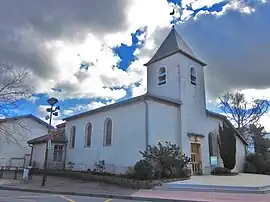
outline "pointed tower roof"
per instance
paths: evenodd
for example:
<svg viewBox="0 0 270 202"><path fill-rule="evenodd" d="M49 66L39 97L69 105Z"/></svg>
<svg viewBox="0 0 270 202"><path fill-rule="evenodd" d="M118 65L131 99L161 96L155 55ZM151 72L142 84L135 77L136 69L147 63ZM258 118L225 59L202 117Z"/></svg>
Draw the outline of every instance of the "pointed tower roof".
<svg viewBox="0 0 270 202"><path fill-rule="evenodd" d="M173 26L170 32L158 49L157 51L154 55L150 60L150 61L145 64L146 66L152 63L157 61L174 54L179 52L183 54L191 59L196 61L204 66L206 65L205 63L198 59L196 57L193 52L175 29L174 26Z"/></svg>

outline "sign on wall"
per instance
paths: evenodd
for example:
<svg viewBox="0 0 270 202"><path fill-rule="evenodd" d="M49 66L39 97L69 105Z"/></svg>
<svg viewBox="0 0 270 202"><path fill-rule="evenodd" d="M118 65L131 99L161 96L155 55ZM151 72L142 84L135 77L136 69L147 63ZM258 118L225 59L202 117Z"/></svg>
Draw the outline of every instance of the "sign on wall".
<svg viewBox="0 0 270 202"><path fill-rule="evenodd" d="M51 148L51 140L48 141L48 145L47 149L50 150Z"/></svg>
<svg viewBox="0 0 270 202"><path fill-rule="evenodd" d="M218 163L217 156L211 156L210 159L210 165L213 166L218 166Z"/></svg>

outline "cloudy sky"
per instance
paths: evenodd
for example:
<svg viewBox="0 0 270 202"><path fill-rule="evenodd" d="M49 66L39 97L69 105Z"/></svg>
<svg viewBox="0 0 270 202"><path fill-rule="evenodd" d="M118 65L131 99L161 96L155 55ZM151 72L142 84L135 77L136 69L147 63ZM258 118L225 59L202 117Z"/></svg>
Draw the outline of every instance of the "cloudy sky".
<svg viewBox="0 0 270 202"><path fill-rule="evenodd" d="M1 0L0 13L0 61L7 61L17 67L27 67L31 73L31 83L36 89L36 94L31 100L21 102L20 114L32 113L43 119L46 115L45 110L47 106L46 101L49 96L55 96L60 99L61 115L54 123L59 123L63 117L116 102L120 100L140 95L146 92L146 69L143 65L153 54L169 31L173 20L176 24L176 28L196 54L200 58L208 64L205 70L206 90L209 109L216 110L216 97L225 92L236 90L243 90L248 99L265 97L270 100L270 56L270 28L269 24L270 14L270 3L266 0L134 0L79 0L48 0L44 1L28 0ZM180 8L174 17L169 15L173 7ZM266 122L270 121L269 115L264 116L262 122L267 128ZM88 63L88 70L80 67L82 63ZM53 91L52 88L61 89L62 92Z"/></svg>

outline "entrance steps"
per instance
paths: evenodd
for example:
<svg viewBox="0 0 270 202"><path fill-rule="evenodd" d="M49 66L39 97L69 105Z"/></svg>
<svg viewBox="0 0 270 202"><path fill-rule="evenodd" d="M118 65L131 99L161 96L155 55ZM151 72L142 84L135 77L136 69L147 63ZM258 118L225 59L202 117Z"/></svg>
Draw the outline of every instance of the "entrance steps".
<svg viewBox="0 0 270 202"><path fill-rule="evenodd" d="M233 186L215 185L197 184L183 183L183 181L180 182L174 182L166 183L161 186L153 188L156 190L178 191L189 191L208 192L214 192L233 193L246 193L261 194L265 194L270 193L270 181L268 186Z"/></svg>

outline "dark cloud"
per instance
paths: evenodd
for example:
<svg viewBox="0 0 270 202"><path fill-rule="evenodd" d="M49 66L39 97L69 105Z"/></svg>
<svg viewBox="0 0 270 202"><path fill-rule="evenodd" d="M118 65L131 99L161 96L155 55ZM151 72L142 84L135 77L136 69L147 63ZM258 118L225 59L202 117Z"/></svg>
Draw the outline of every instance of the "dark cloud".
<svg viewBox="0 0 270 202"><path fill-rule="evenodd" d="M234 10L227 11L224 15L220 16L209 14L202 14L195 20L191 19L183 25L178 26L178 29L188 43L197 55L209 65L205 69L205 73L206 87L208 95L213 98L224 92L234 89L256 88L254 89L270 88L270 59L269 55L270 51L270 27L269 23L270 15L270 2L263 4L254 4L256 12L249 14L244 14Z"/></svg>
<svg viewBox="0 0 270 202"><path fill-rule="evenodd" d="M18 66L22 66L30 68L38 77L45 78L54 78L57 73L57 68L53 62L53 53L48 52L43 45L43 41L48 41L60 39L65 39L72 40L78 38L82 38L89 30L98 37L102 37L106 33L110 33L123 30L127 27L125 13L125 9L131 1L125 0L115 0L111 1L105 0L48 0L44 1L28 0L1 0L0 7L0 61L8 61Z"/></svg>

